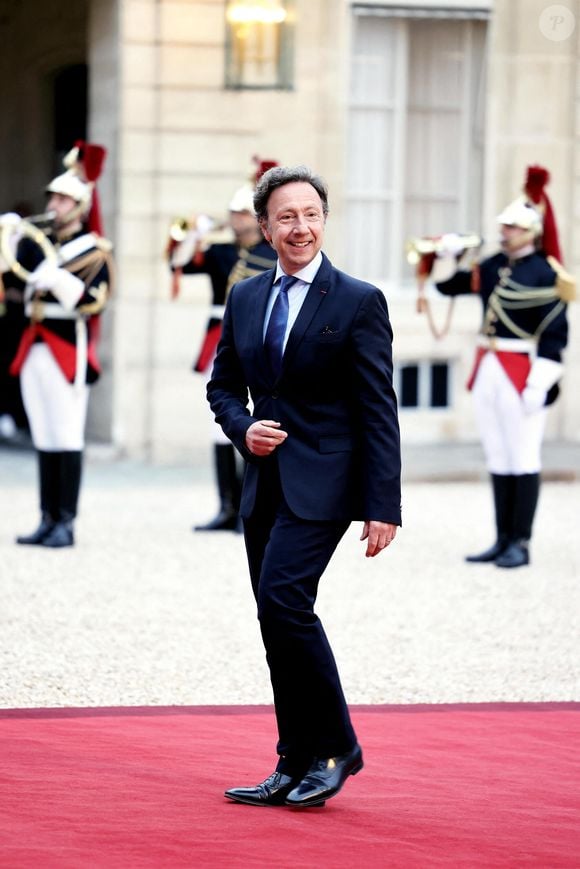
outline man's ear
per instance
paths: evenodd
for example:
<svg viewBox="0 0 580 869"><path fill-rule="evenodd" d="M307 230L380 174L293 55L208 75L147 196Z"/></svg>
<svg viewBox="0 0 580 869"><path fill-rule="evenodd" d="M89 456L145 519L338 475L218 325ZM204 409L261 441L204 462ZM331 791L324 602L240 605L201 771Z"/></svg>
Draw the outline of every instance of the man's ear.
<svg viewBox="0 0 580 869"><path fill-rule="evenodd" d="M268 229L267 223L264 219L260 219L258 222L260 230L266 241L271 244L272 240L272 237Z"/></svg>

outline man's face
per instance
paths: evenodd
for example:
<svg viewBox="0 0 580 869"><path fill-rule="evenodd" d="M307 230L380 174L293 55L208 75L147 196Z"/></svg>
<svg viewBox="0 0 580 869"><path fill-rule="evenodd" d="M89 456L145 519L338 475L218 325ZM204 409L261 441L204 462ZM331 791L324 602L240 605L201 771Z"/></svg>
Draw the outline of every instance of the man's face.
<svg viewBox="0 0 580 869"><path fill-rule="evenodd" d="M502 224L500 227L500 241L502 249L506 252L514 252L527 245L530 244L530 235L529 231L520 227Z"/></svg>
<svg viewBox="0 0 580 869"><path fill-rule="evenodd" d="M261 224L263 235L277 252L282 267L287 274L294 274L312 261L322 246L324 235L325 220L321 198L312 185L307 182L291 182L275 189L270 195L267 206L268 219Z"/></svg>
<svg viewBox="0 0 580 869"><path fill-rule="evenodd" d="M68 224L72 212L77 207L77 203L72 197L58 193L51 193L47 203L47 211L55 213L54 223L57 228L62 227Z"/></svg>

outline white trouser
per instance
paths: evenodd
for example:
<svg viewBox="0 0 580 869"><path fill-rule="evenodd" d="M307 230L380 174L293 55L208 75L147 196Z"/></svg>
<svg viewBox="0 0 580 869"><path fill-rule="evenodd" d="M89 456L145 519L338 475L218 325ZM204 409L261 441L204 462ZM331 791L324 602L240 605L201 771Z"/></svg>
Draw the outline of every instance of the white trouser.
<svg viewBox="0 0 580 869"><path fill-rule="evenodd" d="M516 475L538 473L541 469L541 449L547 414L546 408L530 413L526 413L520 396L494 353L488 352L481 361L473 388L476 417L486 461L489 473L501 475L512 474Z"/></svg>
<svg viewBox="0 0 580 869"><path fill-rule="evenodd" d="M22 398L30 425L33 443L36 449L49 452L60 451L81 451L84 446L84 434L88 402L89 388L86 384L71 385L66 379L47 345L43 343L35 343L30 349L23 366L20 376Z"/></svg>

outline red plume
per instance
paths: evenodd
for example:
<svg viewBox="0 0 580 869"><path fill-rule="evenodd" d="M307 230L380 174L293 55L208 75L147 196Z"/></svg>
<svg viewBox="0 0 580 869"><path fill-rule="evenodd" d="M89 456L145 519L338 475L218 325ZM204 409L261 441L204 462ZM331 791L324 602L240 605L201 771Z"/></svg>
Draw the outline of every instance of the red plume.
<svg viewBox="0 0 580 869"><path fill-rule="evenodd" d="M254 184L257 184L266 171L279 165L278 161L268 160L264 160L260 159L256 154L253 158L253 162L256 164L256 168L255 173L253 178Z"/></svg>
<svg viewBox="0 0 580 869"><path fill-rule="evenodd" d="M88 143L82 140L77 140L74 145L79 151L79 155L78 160L84 174L86 181L93 184L92 200L90 209L87 220L89 231L97 233L99 235L103 235L103 228L99 198L95 183L101 175L107 154L107 150L102 146L94 144Z"/></svg>
<svg viewBox="0 0 580 869"><path fill-rule="evenodd" d="M87 143L82 140L76 140L75 145L79 150L79 159L82 164L85 175L87 181L93 182L97 180L101 175L107 153L106 149L103 146Z"/></svg>
<svg viewBox="0 0 580 869"><path fill-rule="evenodd" d="M559 242L557 226L551 202L544 189L550 180L550 175L547 169L538 165L528 166L524 192L543 214L542 248L546 256L553 256L562 263L562 257Z"/></svg>
<svg viewBox="0 0 580 869"><path fill-rule="evenodd" d="M524 187L524 191L529 198L536 204L540 203L544 194L544 189L550 179L550 175L548 170L538 165L528 166L526 179Z"/></svg>

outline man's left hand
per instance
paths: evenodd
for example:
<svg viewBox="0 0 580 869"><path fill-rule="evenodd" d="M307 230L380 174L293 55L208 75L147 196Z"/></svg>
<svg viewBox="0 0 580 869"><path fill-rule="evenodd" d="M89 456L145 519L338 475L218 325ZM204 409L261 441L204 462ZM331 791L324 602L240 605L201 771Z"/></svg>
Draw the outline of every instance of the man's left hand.
<svg viewBox="0 0 580 869"><path fill-rule="evenodd" d="M372 520L364 522L361 538L362 541L367 540L366 557L374 557L389 545L395 538L397 531L397 526L393 524Z"/></svg>

